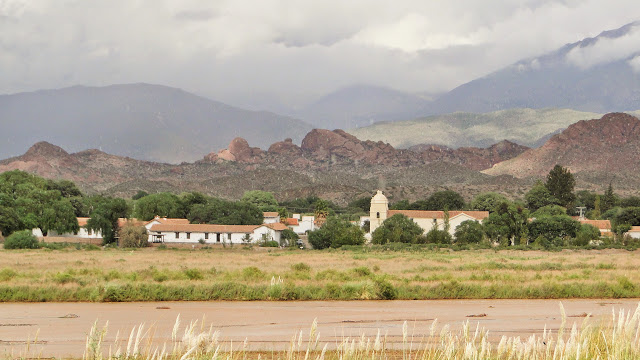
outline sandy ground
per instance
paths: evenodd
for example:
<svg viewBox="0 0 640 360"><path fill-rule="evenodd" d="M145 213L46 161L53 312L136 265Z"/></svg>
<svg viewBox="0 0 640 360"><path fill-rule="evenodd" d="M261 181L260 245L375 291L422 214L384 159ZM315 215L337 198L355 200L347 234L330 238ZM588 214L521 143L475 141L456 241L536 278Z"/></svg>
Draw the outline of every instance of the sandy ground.
<svg viewBox="0 0 640 360"><path fill-rule="evenodd" d="M207 330L210 325L221 331L221 338L228 342L232 340L236 349L248 338L250 349L257 350L283 349L288 345L293 335L302 330L306 336L314 318L317 318L321 341L333 344L346 336L375 335L379 328L392 341L401 341L403 323L407 321L410 334L419 342L423 335L427 334L434 319L438 318L438 330L447 323L454 330L459 329L464 321L469 320L475 329L476 322L490 331L491 338L497 341L502 335L527 337L532 334L541 334L544 328L557 330L561 322L559 303L563 304L568 316L568 325L583 322L582 314L590 313L597 317L611 314L612 309L636 310L639 299L611 300L454 300L432 301L375 301L263 302L183 302L141 303L18 303L0 304L0 353L6 356L53 357L82 357L86 337L94 322L101 326L109 322L105 345L113 345L117 331L125 340L133 327L143 323L154 330L155 343L168 342L178 313L183 325L193 320L205 321ZM36 343L29 346L27 354L27 342L33 342L37 335ZM468 316L487 314L481 317Z"/></svg>

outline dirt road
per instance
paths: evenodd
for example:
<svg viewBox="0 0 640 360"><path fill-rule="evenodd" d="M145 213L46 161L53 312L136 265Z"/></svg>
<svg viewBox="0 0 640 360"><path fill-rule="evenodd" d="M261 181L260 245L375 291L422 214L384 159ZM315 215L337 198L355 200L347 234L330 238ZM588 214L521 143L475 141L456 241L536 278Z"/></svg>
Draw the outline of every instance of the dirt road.
<svg viewBox="0 0 640 360"><path fill-rule="evenodd" d="M0 303L0 352L5 355L18 355L50 357L82 356L88 332L96 320L100 327L109 322L105 345L113 345L117 333L126 340L133 327L142 323L154 329L154 341L159 344L170 340L176 317L180 314L182 325L194 320L204 321L207 329L210 325L221 331L221 339L239 344L248 339L250 349L268 350L285 348L292 336L303 329L306 334L314 319L317 318L321 341L331 343L346 336L375 335L378 329L390 336L391 341L400 341L403 322L408 321L409 332L418 338L427 333L434 319L438 319L438 328L448 323L455 331L468 319L474 326L476 322L489 331L493 340L503 335L528 336L532 334L541 334L544 328L556 330L561 322L559 303L563 303L568 319L568 327L574 322L581 324L584 313L590 313L597 317L611 314L612 309L636 310L639 299L611 300L590 300L456 300L428 301L365 301L273 302L173 302L151 303Z"/></svg>

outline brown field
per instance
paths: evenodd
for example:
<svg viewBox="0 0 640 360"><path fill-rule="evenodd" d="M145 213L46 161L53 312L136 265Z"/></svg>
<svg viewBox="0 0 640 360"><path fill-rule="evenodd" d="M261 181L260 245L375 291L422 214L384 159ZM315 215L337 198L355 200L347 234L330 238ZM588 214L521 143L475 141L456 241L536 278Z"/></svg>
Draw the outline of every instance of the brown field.
<svg viewBox="0 0 640 360"><path fill-rule="evenodd" d="M474 250L470 251L372 252L334 251L296 251L263 248L245 249L236 247L232 249L176 249L162 250L155 248L140 250L54 250L0 251L0 296L2 301L102 301L97 294L88 294L91 288L101 289L107 286L123 286L202 287L234 284L253 289L249 296L245 292L233 297L213 295L207 298L200 294L194 297L152 298L131 296L116 301L147 300L206 300L210 299L265 300L297 299L308 300L337 299L369 299L384 298L375 295L375 283L383 280L397 289L397 299L462 298L603 298L637 297L640 290L640 258L637 251L615 250L588 250L555 252ZM18 288L45 291L85 292L84 296L32 298L9 298L6 293ZM265 294L277 287L305 288L304 293L282 298L280 292Z"/></svg>

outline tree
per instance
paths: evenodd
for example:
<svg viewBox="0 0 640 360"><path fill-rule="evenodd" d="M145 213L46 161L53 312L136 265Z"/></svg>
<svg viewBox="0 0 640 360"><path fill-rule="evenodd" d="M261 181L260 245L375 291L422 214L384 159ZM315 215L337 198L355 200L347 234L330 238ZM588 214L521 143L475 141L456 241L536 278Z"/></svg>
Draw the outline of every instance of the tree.
<svg viewBox="0 0 640 360"><path fill-rule="evenodd" d="M141 220L148 221L152 219L156 216L174 218L180 218L184 217L184 213L182 211L183 207L180 199L177 195L166 192L153 194L143 197L136 201L134 211L134 216Z"/></svg>
<svg viewBox="0 0 640 360"><path fill-rule="evenodd" d="M149 195L146 191L140 190L137 193L132 196L132 200L138 200L144 197Z"/></svg>
<svg viewBox="0 0 640 360"><path fill-rule="evenodd" d="M459 225L455 230L454 236L455 238L455 242L458 244L478 243L483 240L484 234L484 230L483 226L479 222L472 220L466 220Z"/></svg>
<svg viewBox="0 0 640 360"><path fill-rule="evenodd" d="M365 240L363 231L357 226L352 224L346 220L334 216L327 218L325 223L320 229L310 232L308 239L314 249L337 248L346 245L363 245Z"/></svg>
<svg viewBox="0 0 640 360"><path fill-rule="evenodd" d="M629 196L631 197L622 198L619 203L621 208L634 207L640 207L640 197L634 196Z"/></svg>
<svg viewBox="0 0 640 360"><path fill-rule="evenodd" d="M450 233L446 231L437 229L437 227L433 227L425 236L421 238L425 243L438 244L451 244L453 239Z"/></svg>
<svg viewBox="0 0 640 360"><path fill-rule="evenodd" d="M542 207L550 205L559 205L559 200L553 196L546 186L539 179L525 196L525 201L528 209L534 211Z"/></svg>
<svg viewBox="0 0 640 360"><path fill-rule="evenodd" d="M529 233L531 241L541 237L545 239L554 246L563 246L568 238L575 238L582 225L577 221L566 215L554 215L537 218L529 224Z"/></svg>
<svg viewBox="0 0 640 360"><path fill-rule="evenodd" d="M509 200L503 195L493 192L487 192L476 195L473 199L470 206L472 210L485 211L494 212L497 206L502 203Z"/></svg>
<svg viewBox="0 0 640 360"><path fill-rule="evenodd" d="M246 191L240 200L242 201L256 205L261 211L277 211L279 205L272 192L263 191L259 190L253 190L249 191Z"/></svg>
<svg viewBox="0 0 640 360"><path fill-rule="evenodd" d="M588 224L582 224L579 231L576 235L575 245L580 246L584 246L589 245L590 241L598 239L601 235L600 230L596 227L592 225Z"/></svg>
<svg viewBox="0 0 640 360"><path fill-rule="evenodd" d="M358 209L356 210L360 211L368 213L370 209L371 203L371 199L372 198L364 196L366 197L361 197L354 200L350 202L347 206L347 208Z"/></svg>
<svg viewBox="0 0 640 360"><path fill-rule="evenodd" d="M552 196L558 200L558 204L566 208L571 207L571 206L575 200L574 187L575 189L575 178L568 169L556 164L555 167L551 170L547 176L545 185Z"/></svg>
<svg viewBox="0 0 640 360"><path fill-rule="evenodd" d="M537 210L531 214L531 217L535 218L539 218L547 216L566 216L566 210L565 208L558 205L549 205L542 207Z"/></svg>
<svg viewBox="0 0 640 360"><path fill-rule="evenodd" d="M404 199L391 204L389 208L392 210L408 210L412 209L409 200Z"/></svg>
<svg viewBox="0 0 640 360"><path fill-rule="evenodd" d="M519 245L521 240L526 238L528 231L527 226L529 214L528 210L518 204L508 202L504 202L497 206L496 211L490 214L488 218L483 223L487 236L494 241L508 245Z"/></svg>
<svg viewBox="0 0 640 360"><path fill-rule="evenodd" d="M460 210L464 208L465 204L463 197L457 192L450 190L436 192L431 195L425 200L420 200L415 202L410 205L410 209L415 210L429 210L434 211L446 209L453 210Z"/></svg>
<svg viewBox="0 0 640 360"><path fill-rule="evenodd" d="M256 205L240 201L238 202L232 202L216 198L212 198L205 204L197 204L193 205L187 217L191 223L230 225L257 225L262 224L264 218L263 213Z"/></svg>
<svg viewBox="0 0 640 360"><path fill-rule="evenodd" d="M24 230L15 232L9 236L5 239L4 248L7 249L36 249L40 247L38 239L28 230Z"/></svg>
<svg viewBox="0 0 640 360"><path fill-rule="evenodd" d="M613 188L611 183L609 183L609 185L607 189L601 199L601 211L604 212L617 206L620 201L619 197L614 193Z"/></svg>
<svg viewBox="0 0 640 360"><path fill-rule="evenodd" d="M127 218L129 210L127 205L124 199L116 198L103 198L102 202L99 203L90 215L90 218L87 222L87 228L94 231L100 231L102 234L104 244L109 244L114 242L118 234L118 218Z"/></svg>
<svg viewBox="0 0 640 360"><path fill-rule="evenodd" d="M60 232L68 232L77 231L78 228L75 209L71 203L70 199L76 199L75 195L82 195L74 184L68 181L57 182L50 180L46 180L19 170L0 173L0 231L7 235L16 230L39 228L46 234L50 230L56 230Z"/></svg>
<svg viewBox="0 0 640 360"><path fill-rule="evenodd" d="M613 220L616 226L623 224L627 224L633 226L640 226L640 207L631 207L622 209L614 216Z"/></svg>
<svg viewBox="0 0 640 360"><path fill-rule="evenodd" d="M327 201L320 199L318 199L314 204L314 214L317 221L320 225L322 225L326 219L329 214L329 205Z"/></svg>
<svg viewBox="0 0 640 360"><path fill-rule="evenodd" d="M377 244L383 244L391 242L410 243L416 243L419 236L423 233L423 229L412 220L403 214L397 214L387 219L372 233L372 243Z"/></svg>
<svg viewBox="0 0 640 360"><path fill-rule="evenodd" d="M295 246L299 237L294 231L288 228L284 229L281 233L281 240L282 246Z"/></svg>
<svg viewBox="0 0 640 360"><path fill-rule="evenodd" d="M127 221L127 222L119 231L119 246L123 248L139 248L148 246L148 236L147 229L143 226L138 226L134 225L131 221Z"/></svg>
<svg viewBox="0 0 640 360"><path fill-rule="evenodd" d="M278 209L278 214L280 221L280 222L284 223L288 217L288 213L287 209L283 207Z"/></svg>

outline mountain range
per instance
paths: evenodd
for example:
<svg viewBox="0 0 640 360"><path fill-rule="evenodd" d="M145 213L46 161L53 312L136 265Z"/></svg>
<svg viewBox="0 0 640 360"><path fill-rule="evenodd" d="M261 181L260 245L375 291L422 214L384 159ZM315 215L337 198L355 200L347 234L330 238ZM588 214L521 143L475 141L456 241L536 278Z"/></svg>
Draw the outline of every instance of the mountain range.
<svg viewBox="0 0 640 360"><path fill-rule="evenodd" d="M475 148L450 149L436 146L420 146L409 149L396 149L387 143L361 140L341 130L311 130L298 146L290 139L274 143L266 151L250 145L244 138L234 138L226 149L204 155L200 160L192 163L170 164L153 162L112 155L93 149L70 154L60 147L44 142L35 143L24 155L0 161L0 172L18 169L49 178L74 180L87 193L101 193L130 197L141 189L148 192L169 191L198 191L219 197L237 199L247 190L260 189L274 192L279 201L312 195L320 196L343 205L357 196L368 196L377 189L383 189L392 200L407 199L414 201L425 197L437 190L448 189L460 192L467 199L483 191L496 191L513 198L521 197L536 180L543 178L556 163L568 167L576 176L578 188L602 191L612 182L618 194L637 194L640 181L640 119L627 114L611 113L599 119L578 122L552 137L541 148L531 149L506 141L501 142L485 149Z"/></svg>
<svg viewBox="0 0 640 360"><path fill-rule="evenodd" d="M0 152L2 158L23 153L28 145L40 141L50 141L73 151L98 148L113 154L148 160L170 162L193 161L203 154L223 147L234 137L243 136L257 145L265 147L286 136L298 141L313 127L299 120L267 112L247 111L191 94L180 89L148 84L127 84L102 87L77 86L58 90L48 90L0 96L0 132L3 142Z"/></svg>

